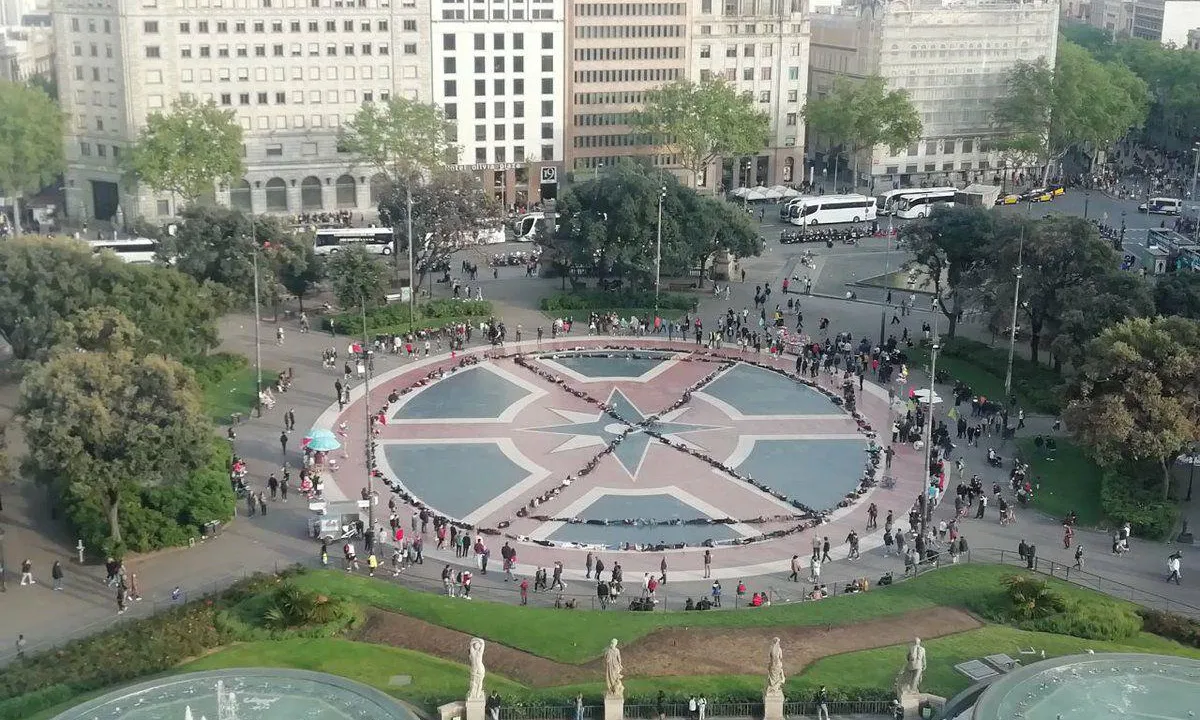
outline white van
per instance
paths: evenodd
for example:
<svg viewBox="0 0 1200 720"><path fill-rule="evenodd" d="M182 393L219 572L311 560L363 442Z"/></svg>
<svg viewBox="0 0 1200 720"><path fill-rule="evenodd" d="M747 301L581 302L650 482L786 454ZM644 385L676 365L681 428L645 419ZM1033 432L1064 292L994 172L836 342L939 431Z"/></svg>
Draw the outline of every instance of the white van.
<svg viewBox="0 0 1200 720"><path fill-rule="evenodd" d="M1141 204L1138 208L1139 212L1155 214L1180 215L1182 210L1182 200L1177 198L1159 197L1149 199L1148 203Z"/></svg>

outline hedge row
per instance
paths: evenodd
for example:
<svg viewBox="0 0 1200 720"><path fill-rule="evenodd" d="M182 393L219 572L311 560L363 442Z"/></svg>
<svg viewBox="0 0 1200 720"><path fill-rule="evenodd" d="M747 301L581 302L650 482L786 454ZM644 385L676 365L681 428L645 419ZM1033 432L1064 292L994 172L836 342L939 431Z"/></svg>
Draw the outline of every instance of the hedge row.
<svg viewBox="0 0 1200 720"><path fill-rule="evenodd" d="M646 309L655 307L655 299L653 291L629 291L607 292L595 290L566 293L560 293L540 300L540 309L545 312L601 312L626 309ZM660 293L657 305L661 310L692 311L696 306L696 299L690 295L667 293Z"/></svg>
<svg viewBox="0 0 1200 720"><path fill-rule="evenodd" d="M438 299L417 305L415 320L407 303L393 303L368 310L366 320L369 337L379 334L402 334L464 322L472 322L491 317L494 312L490 301ZM360 336L362 332L362 316L360 312L344 312L327 318L323 327L328 330L332 321L337 332L350 336Z"/></svg>
<svg viewBox="0 0 1200 720"><path fill-rule="evenodd" d="M1151 540L1162 540L1170 534L1178 520L1179 510L1175 504L1161 497L1161 480L1143 480L1127 469L1107 469L1101 475L1101 505L1105 515L1117 525L1129 522L1134 535Z"/></svg>

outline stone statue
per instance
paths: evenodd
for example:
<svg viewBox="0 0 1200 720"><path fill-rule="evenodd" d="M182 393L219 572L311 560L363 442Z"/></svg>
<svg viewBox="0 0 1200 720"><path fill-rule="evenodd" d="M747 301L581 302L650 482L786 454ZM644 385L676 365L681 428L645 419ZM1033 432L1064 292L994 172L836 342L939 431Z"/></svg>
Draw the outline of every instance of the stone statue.
<svg viewBox="0 0 1200 720"><path fill-rule="evenodd" d="M470 639L469 648L470 672L467 699L481 701L485 700L484 688L485 666L483 660L485 641L478 637Z"/></svg>
<svg viewBox="0 0 1200 720"><path fill-rule="evenodd" d="M612 696L623 697L624 690L623 681L623 665L617 639L613 638L604 656L606 676L607 694Z"/></svg>
<svg viewBox="0 0 1200 720"><path fill-rule="evenodd" d="M926 666L926 654L919 638L915 638L914 644L909 648L904 669L897 675L896 686L897 695L902 696L906 694L916 694L920 692L919 688Z"/></svg>
<svg viewBox="0 0 1200 720"><path fill-rule="evenodd" d="M765 691L768 695L782 694L785 681L782 650L779 637L774 637L769 653L769 662L767 674L767 683Z"/></svg>

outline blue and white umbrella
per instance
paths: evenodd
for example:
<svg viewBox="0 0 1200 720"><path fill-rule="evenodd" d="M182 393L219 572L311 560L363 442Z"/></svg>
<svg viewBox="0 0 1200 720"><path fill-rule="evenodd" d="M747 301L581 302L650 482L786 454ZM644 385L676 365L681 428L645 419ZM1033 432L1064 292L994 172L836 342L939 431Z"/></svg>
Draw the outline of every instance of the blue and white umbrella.
<svg viewBox="0 0 1200 720"><path fill-rule="evenodd" d="M336 450L341 447L341 443L330 430L322 429L318 429L311 432L306 446L316 452L328 452Z"/></svg>

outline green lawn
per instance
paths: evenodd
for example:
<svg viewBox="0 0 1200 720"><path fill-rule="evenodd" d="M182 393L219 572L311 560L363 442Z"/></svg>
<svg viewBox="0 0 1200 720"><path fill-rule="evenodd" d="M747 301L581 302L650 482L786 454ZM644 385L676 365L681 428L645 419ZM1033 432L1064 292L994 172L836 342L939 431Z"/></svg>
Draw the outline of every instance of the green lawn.
<svg viewBox="0 0 1200 720"><path fill-rule="evenodd" d="M939 353L937 366L938 370L947 372L952 379L964 382L978 395L1001 401L1004 396L1004 376L997 376L982 368L966 360ZM906 351L913 366L921 368L925 373L929 373L930 353L928 348L914 346ZM1018 392L1018 402L1023 406L1030 406L1030 401ZM968 415L971 409L967 406L963 406ZM952 398L946 398L947 402L952 403Z"/></svg>
<svg viewBox="0 0 1200 720"><path fill-rule="evenodd" d="M859 595L832 598L818 603L779 605L751 612L655 613L609 612L600 623L594 613L568 613L548 608L521 607L515 604L475 602L469 604L440 595L410 590L397 585L332 571L315 571L298 576L295 581L300 587L376 607L397 611L416 618L478 636L560 662L580 663L599 656L613 636L626 644L664 627L746 627L844 625L941 605L958 606L986 615L1002 601L1001 580L1015 573L1011 567L972 564L947 568L886 588ZM1090 592L1053 580L1049 584L1067 598L1083 598Z"/></svg>
<svg viewBox="0 0 1200 720"><path fill-rule="evenodd" d="M257 374L253 367L235 370L219 382L203 388L203 405L206 413L216 425L230 425L233 413L240 413L244 418L250 416L255 405L256 397L255 389ZM270 382L275 374L264 371L264 382Z"/></svg>
<svg viewBox="0 0 1200 720"><path fill-rule="evenodd" d="M1101 525L1105 519L1101 503L1101 470L1079 447L1069 440L1056 437L1057 449L1052 460L1044 451L1038 451L1032 438L1018 438L1018 445L1022 455L1029 463L1033 482L1040 483L1040 492L1035 493L1035 508L1055 518L1061 519L1072 511L1076 512L1081 525L1093 527Z"/></svg>
<svg viewBox="0 0 1200 720"><path fill-rule="evenodd" d="M937 364L938 370L947 372L952 379L961 381L971 387L974 393L1002 403L1004 396L1004 379L1007 361L1007 345L992 347L972 341L948 340L947 343L957 343L958 351L939 353ZM1048 387L1053 371L1046 367L1036 366L1018 355L1014 358L1012 388L1019 404L1026 412L1057 413L1057 403ZM929 373L930 351L927 347L915 346L906 350L912 366L918 367ZM1031 395L1029 388L1038 388L1037 396ZM972 360L967 349L982 361Z"/></svg>

